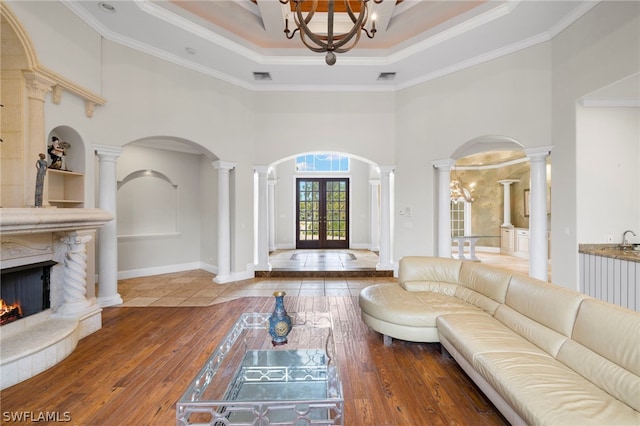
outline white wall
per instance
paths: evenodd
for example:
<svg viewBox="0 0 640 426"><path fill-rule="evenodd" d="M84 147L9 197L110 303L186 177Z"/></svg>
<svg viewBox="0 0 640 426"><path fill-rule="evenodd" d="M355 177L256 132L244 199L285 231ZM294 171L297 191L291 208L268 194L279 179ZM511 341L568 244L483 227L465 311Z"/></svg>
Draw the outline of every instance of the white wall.
<svg viewBox="0 0 640 426"><path fill-rule="evenodd" d="M101 36L84 23L72 12L59 2L47 1L28 1L4 0L26 31L37 53L37 60L46 67L58 74L95 93L99 93L101 86L100 74L101 64Z"/></svg>
<svg viewBox="0 0 640 426"><path fill-rule="evenodd" d="M551 206L553 282L574 289L578 290L578 222L590 223L594 213L577 209L577 194L585 193L589 190L578 178L576 154L578 150L577 141L576 102L584 96L638 72L640 67L640 39L637 32L640 27L640 2L613 1L601 2L585 15L552 40L552 69L553 73L551 110L553 118L551 129L554 147L551 158L553 171Z"/></svg>
<svg viewBox="0 0 640 426"><path fill-rule="evenodd" d="M255 122L255 149L254 160L256 165L266 165L299 153L320 151L329 152L339 152L359 156L381 165L393 165L395 156L395 95L391 93L337 93L313 92L311 93L254 93L252 99Z"/></svg>
<svg viewBox="0 0 640 426"><path fill-rule="evenodd" d="M412 217L396 215L395 234L395 259L408 255L434 255L437 242L437 206L436 175L431 161L449 158L461 146L472 139L487 135L497 135L511 137L527 147L549 145L551 141L549 131L551 117L548 105L550 101L550 70L549 44L545 43L487 63L404 90L398 94L397 105L396 148L395 203L397 209L411 207Z"/></svg>
<svg viewBox="0 0 640 426"><path fill-rule="evenodd" d="M607 243L610 236L613 243L621 243L623 231L630 229L640 236L640 108L586 108L578 105L576 118L577 128L577 180L579 184L576 195L577 199L577 227L578 243ZM630 241L640 241L640 237L631 237Z"/></svg>

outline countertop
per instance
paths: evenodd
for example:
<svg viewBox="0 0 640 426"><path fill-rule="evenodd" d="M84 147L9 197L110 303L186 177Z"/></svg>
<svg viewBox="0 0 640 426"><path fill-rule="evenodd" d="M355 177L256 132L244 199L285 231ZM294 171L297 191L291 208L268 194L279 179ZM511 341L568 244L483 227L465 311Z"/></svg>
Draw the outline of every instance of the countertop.
<svg viewBox="0 0 640 426"><path fill-rule="evenodd" d="M579 244L579 253L594 255L640 263L640 250L632 250L634 249L623 250L620 248L620 244Z"/></svg>

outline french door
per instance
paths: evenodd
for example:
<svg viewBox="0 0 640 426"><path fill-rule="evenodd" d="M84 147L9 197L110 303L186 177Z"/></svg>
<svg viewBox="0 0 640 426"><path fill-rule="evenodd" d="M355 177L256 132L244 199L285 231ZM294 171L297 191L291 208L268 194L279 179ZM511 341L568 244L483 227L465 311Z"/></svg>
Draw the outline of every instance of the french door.
<svg viewBox="0 0 640 426"><path fill-rule="evenodd" d="M349 248L349 210L348 206L349 194L349 180L345 178L296 178L296 211L297 215L296 232L296 249L342 249Z"/></svg>

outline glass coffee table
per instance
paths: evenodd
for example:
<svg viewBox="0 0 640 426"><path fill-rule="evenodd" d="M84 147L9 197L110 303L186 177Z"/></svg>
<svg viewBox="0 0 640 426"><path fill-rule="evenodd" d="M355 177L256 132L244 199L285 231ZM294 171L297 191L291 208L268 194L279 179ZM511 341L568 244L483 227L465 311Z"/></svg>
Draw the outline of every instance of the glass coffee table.
<svg viewBox="0 0 640 426"><path fill-rule="evenodd" d="M268 319L272 313L243 313L191 383L176 405L176 421L178 425L343 425L344 399L335 361L335 350L332 319L329 312L288 313L293 321L287 344L274 346L268 331Z"/></svg>

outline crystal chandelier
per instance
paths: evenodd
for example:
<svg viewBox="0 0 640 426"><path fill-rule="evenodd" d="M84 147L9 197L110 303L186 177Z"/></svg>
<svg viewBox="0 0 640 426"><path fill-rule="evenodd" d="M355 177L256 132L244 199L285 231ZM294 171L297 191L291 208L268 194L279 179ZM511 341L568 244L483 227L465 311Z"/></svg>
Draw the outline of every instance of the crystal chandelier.
<svg viewBox="0 0 640 426"><path fill-rule="evenodd" d="M327 52L325 58L327 65L334 65L336 61L335 53L345 53L352 49L358 42L363 31L370 38L374 37L376 32L375 23L375 17L372 16L371 31L365 28L369 18L369 0L338 0L344 3L345 10L353 25L350 31L338 34L334 33L334 24L335 0L325 0L320 3L327 3L327 24L326 33L315 33L308 27L318 9L319 0L279 0L284 5L291 4L296 28L292 32L289 28L289 17L285 18L285 36L291 40L298 31L302 41L312 52ZM351 3L360 4L360 9L358 15L354 13ZM311 3L310 9L304 15L303 6L304 2ZM384 0L371 0L378 5Z"/></svg>
<svg viewBox="0 0 640 426"><path fill-rule="evenodd" d="M470 185L471 189L466 188L458 177L454 168L451 175L453 175L450 184L450 198L452 202L457 203L460 199L464 199L465 201L470 203L476 200L472 195L473 189L475 182Z"/></svg>

